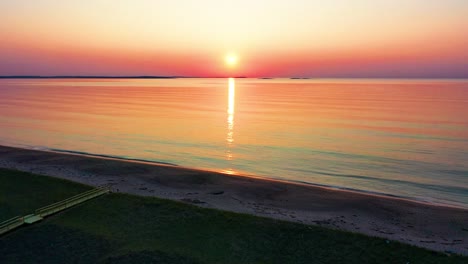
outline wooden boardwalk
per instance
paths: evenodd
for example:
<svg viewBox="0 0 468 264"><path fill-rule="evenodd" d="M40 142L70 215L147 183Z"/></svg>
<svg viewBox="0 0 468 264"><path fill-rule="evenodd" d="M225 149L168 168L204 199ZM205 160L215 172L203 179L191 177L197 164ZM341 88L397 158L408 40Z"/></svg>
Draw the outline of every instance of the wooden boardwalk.
<svg viewBox="0 0 468 264"><path fill-rule="evenodd" d="M0 223L0 235L1 235L20 226L24 224L31 224L40 221L47 216L58 212L79 204L94 198L110 192L110 189L106 187L100 187L88 191L69 198L65 200L37 209L34 213L22 217L18 216L15 217Z"/></svg>

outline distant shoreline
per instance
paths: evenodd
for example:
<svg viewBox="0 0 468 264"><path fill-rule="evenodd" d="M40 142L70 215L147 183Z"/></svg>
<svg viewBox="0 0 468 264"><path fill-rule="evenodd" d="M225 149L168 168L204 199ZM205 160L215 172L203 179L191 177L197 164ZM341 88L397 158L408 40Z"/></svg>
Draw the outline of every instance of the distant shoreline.
<svg viewBox="0 0 468 264"><path fill-rule="evenodd" d="M468 77L318 77L272 77L262 77L254 76L250 77L244 76L236 76L232 77L228 76L213 76L209 77L189 76L121 76L74 76L70 75L58 76L25 75L24 75L11 75L7 76L0 76L0 79L204 79L202 78L211 79L223 79L227 78L244 79L257 79L264 80L279 79L302 80L310 80L333 79L376 79L415 80L468 80Z"/></svg>
<svg viewBox="0 0 468 264"><path fill-rule="evenodd" d="M0 76L0 79L168 79L201 78L230 78L228 77L204 77L182 76L37 76L33 75L29 76L30 75L26 76L18 75L20 76ZM234 78L248 78L243 76L242 76L239 76L235 77L231 77Z"/></svg>
<svg viewBox="0 0 468 264"><path fill-rule="evenodd" d="M56 177L95 186L110 185L114 191L146 196L151 196L180 201L204 207L224 210L307 224L316 225L381 237L438 251L448 251L468 255L468 210L415 202L403 199L342 190L337 190L316 186L250 177L239 175L230 175L163 164L149 164L136 161L126 161L103 157L92 157L75 154L67 154L0 146L0 167Z"/></svg>
<svg viewBox="0 0 468 264"><path fill-rule="evenodd" d="M171 76L36 76L32 75L30 76L0 76L0 79L166 79L187 78L191 78L193 77Z"/></svg>

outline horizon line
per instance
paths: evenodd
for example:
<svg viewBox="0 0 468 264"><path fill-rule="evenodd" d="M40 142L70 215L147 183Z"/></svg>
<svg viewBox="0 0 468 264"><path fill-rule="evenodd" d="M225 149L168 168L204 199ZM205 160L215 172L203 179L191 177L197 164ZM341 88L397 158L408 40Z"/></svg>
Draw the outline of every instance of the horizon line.
<svg viewBox="0 0 468 264"><path fill-rule="evenodd" d="M344 76L328 77L314 76L316 77L298 76L283 76L279 77L263 76L212 76L208 77L198 76L175 76L170 75L166 76L158 75L0 75L0 79L161 79L194 78L236 78L243 79L241 78L264 79L332 79L468 79L468 76L462 77L461 76L455 77L427 77L421 76L403 77L391 76L369 77L348 77Z"/></svg>

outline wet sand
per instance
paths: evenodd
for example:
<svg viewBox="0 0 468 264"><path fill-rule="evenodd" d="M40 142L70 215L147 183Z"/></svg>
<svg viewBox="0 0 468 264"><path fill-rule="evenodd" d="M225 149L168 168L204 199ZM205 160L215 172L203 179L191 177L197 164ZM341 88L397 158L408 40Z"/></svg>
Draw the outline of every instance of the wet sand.
<svg viewBox="0 0 468 264"><path fill-rule="evenodd" d="M95 186L110 185L114 192L121 192L145 196L152 196L185 202L208 208L213 208L307 224L316 225L375 236L397 241L447 253L456 253L468 255L468 210L459 208L427 204L395 198L286 182L197 170L162 164L158 164L49 152L0 146L0 167L14 169L66 179Z"/></svg>

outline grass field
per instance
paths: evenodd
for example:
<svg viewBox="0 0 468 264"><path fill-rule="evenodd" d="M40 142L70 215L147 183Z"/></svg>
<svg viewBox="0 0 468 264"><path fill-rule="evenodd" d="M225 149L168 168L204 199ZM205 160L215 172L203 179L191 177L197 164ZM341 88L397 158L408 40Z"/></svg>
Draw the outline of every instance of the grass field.
<svg viewBox="0 0 468 264"><path fill-rule="evenodd" d="M221 211L201 208L176 202L154 198L140 197L122 194L109 194L87 202L50 217L37 224L23 227L0 237L0 263L194 263L426 263L468 263L468 258L459 256L450 256L383 239L367 237L362 235ZM38 208L85 191L90 187L58 179L9 170L0 169L0 222L14 216L28 214Z"/></svg>

